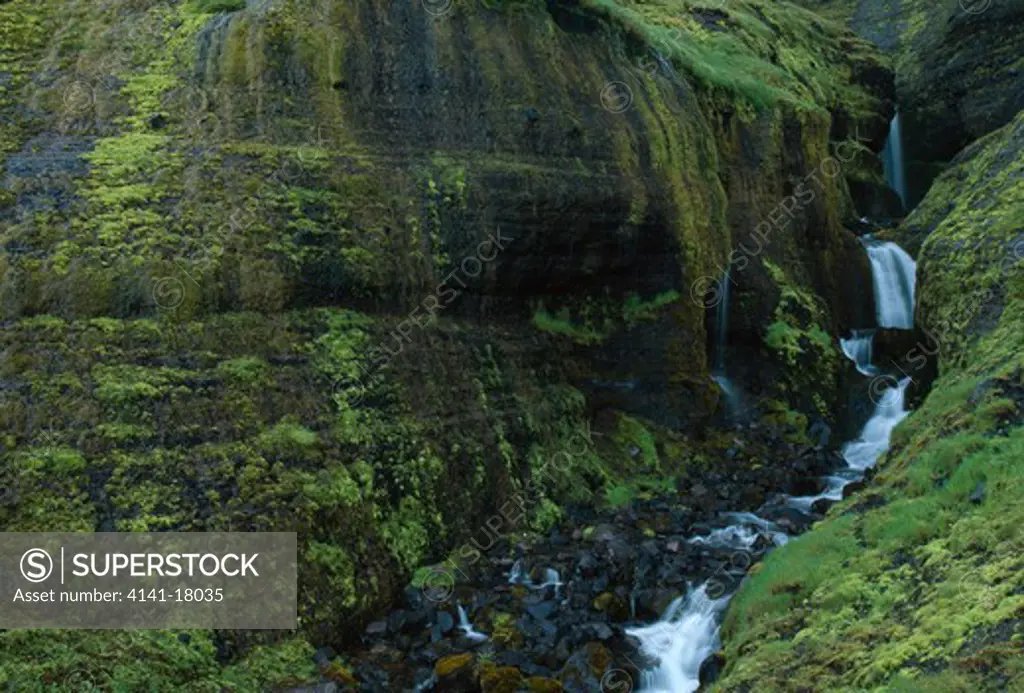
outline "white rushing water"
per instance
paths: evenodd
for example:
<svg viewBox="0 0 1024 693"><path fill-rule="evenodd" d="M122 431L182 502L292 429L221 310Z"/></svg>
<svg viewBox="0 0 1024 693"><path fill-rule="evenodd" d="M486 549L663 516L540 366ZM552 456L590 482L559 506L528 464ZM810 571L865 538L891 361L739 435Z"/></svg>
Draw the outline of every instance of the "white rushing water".
<svg viewBox="0 0 1024 693"><path fill-rule="evenodd" d="M843 447L842 454L850 468L863 471L873 466L881 455L888 449L892 431L908 414L905 408L905 394L911 380L906 377L895 386L884 391L872 417L865 425L857 439L849 442Z"/></svg>
<svg viewBox="0 0 1024 693"><path fill-rule="evenodd" d="M719 648L719 618L732 594L713 599L708 592L711 579L684 597L676 599L659 621L649 626L627 629L627 634L636 638L643 653L658 662L654 669L643 672L641 693L691 693L699 688L700 665ZM841 452L848 467L824 478L825 489L820 495L786 498L786 504L806 514L818 499L842 500L844 486L863 477L863 471L872 466L888 448L892 431L906 416L905 395L911 379L907 378L883 388L873 413L856 439L845 444ZM892 243L881 243L868 238L865 242L871 260L879 326L908 329L913 328L915 263L900 247ZM718 549L735 550L748 558L759 537L769 538L774 545L783 545L790 539L778 526L752 513L734 513L722 513L732 522L728 526L712 529L707 535L691 537L687 542ZM843 351L862 374L876 377L872 384L886 385L889 376L882 376L872 362L874 330L861 330L840 341ZM715 378L728 397L733 387L722 368ZM720 332L718 348L724 353L724 334ZM725 322L720 311L719 326ZM725 359L716 358L721 367Z"/></svg>
<svg viewBox="0 0 1024 693"><path fill-rule="evenodd" d="M637 639L644 654L657 660L659 664L655 669L643 673L642 690L648 693L691 693L699 688L699 673L702 662L719 648L718 617L730 598L711 599L707 593L705 584L692 591L686 598L676 598L658 622L644 627L627 629L627 634Z"/></svg>
<svg viewBox="0 0 1024 693"><path fill-rule="evenodd" d="M731 548L739 550L745 550L753 547L759 537L763 537L776 546L784 545L789 539L788 535L775 524L752 513L742 512L729 512L722 515L733 521L732 525L712 530L707 536L697 536L687 539L689 543L706 545L718 548Z"/></svg>
<svg viewBox="0 0 1024 693"><path fill-rule="evenodd" d="M914 325L914 290L916 263L906 252L895 243L867 240L865 243L872 267L877 320L880 327L887 328L912 329Z"/></svg>
<svg viewBox="0 0 1024 693"><path fill-rule="evenodd" d="M725 401L727 414L730 422L736 422L742 418L744 408L743 397L737 386L727 377L723 374L714 374L711 379L721 388Z"/></svg>
<svg viewBox="0 0 1024 693"><path fill-rule="evenodd" d="M485 634L475 631L468 617L467 613L461 604L457 604L457 608L459 620L458 627L469 640L479 641L488 640Z"/></svg>
<svg viewBox="0 0 1024 693"><path fill-rule="evenodd" d="M521 584L530 585L533 583L525 570L522 559L516 559L512 566L508 575L508 582L511 584Z"/></svg>
<svg viewBox="0 0 1024 693"><path fill-rule="evenodd" d="M911 380L906 377L895 386L884 391L874 413L862 430L858 438L845 444L841 451L850 471L858 473L845 475L835 475L826 477L826 489L820 494L813 496L789 497L786 502L789 506L808 513L816 501L823 499L837 501L843 499L843 489L853 480L862 477L864 470L874 466L880 456L888 450L892 431L908 414L905 408L905 392Z"/></svg>
<svg viewBox="0 0 1024 693"><path fill-rule="evenodd" d="M850 338L841 338L840 342L843 353L855 364L857 371L864 375L871 376L877 375L878 369L872 364L873 348L873 341L876 330L854 330Z"/></svg>

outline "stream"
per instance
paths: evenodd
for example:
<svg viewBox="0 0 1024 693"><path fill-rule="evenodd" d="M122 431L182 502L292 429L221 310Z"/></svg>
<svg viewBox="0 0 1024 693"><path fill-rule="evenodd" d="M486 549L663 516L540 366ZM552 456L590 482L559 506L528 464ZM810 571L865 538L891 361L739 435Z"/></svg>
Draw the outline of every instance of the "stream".
<svg viewBox="0 0 1024 693"><path fill-rule="evenodd" d="M731 595L715 595L715 583L706 582L690 590L687 598L674 601L660 621L649 626L629 629L628 633L638 639L643 653L660 662L654 670L644 672L641 690L650 693L687 693L699 689L701 663L718 649L718 621ZM892 430L906 417L905 396L910 380L906 378L881 392L873 414L856 439L846 443L841 450L847 467L823 478L825 490L812 496L784 496L771 505L782 504L808 514L820 500L840 501L846 486L863 478L865 472L887 451ZM872 265L878 321L881 326L906 329L913 328L915 263L898 245L869 239L865 242ZM780 537L771 523L760 516L761 511L742 515L737 523L716 531L712 537L699 539L741 551L748 551L759 532L765 531L774 546L784 543L789 539ZM879 371L871 362L873 331L861 331L842 341L842 349L860 373L870 377Z"/></svg>
<svg viewBox="0 0 1024 693"><path fill-rule="evenodd" d="M690 693L717 676L720 620L751 565L773 549L794 540L833 503L840 501L888 449L891 432L907 415L905 400L909 379L897 380L872 363L874 330L858 330L841 340L841 349L862 376L870 379L874 411L856 438L845 443L837 455L820 446L799 450L769 437L764 444L777 447L777 459L790 459L789 465L765 465L760 477L744 479L726 471L710 470L683 496L685 507L672 499L633 502L617 510L576 509L546 538L518 544L510 537L496 538L475 564L434 584L406 590L405 605L369 626L363 635L364 649L352 657L363 691L431 691L469 693L481 690L463 669L472 661L487 663L493 676L509 676L508 683L494 678L483 690L545 690L662 693ZM915 264L897 245L864 237L863 242L871 260L878 325L906 330L913 327ZM759 487L763 501L753 512L737 510L752 488ZM744 440L769 435L756 423L734 426ZM723 357L718 354L715 380L731 387ZM738 437L726 455L743 455L744 442ZM599 668L594 661L611 661Z"/></svg>

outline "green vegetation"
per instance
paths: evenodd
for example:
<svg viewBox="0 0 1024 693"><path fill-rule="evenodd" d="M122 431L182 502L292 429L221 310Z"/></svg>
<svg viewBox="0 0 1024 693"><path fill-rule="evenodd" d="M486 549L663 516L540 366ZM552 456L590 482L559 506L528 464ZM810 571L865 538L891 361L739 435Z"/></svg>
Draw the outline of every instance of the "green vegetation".
<svg viewBox="0 0 1024 693"><path fill-rule="evenodd" d="M565 308L559 311L556 315L551 315L541 305L534 314L533 323L537 329L553 334L568 337L578 344L585 345L596 344L604 338L602 334L588 327L575 325L571 321L569 309Z"/></svg>
<svg viewBox="0 0 1024 693"><path fill-rule="evenodd" d="M433 369L425 379L420 365L431 359L422 343L407 344L408 358L391 365L387 381L361 380L361 360L389 336L395 324L345 310L319 310L277 315L223 314L201 322L93 320L72 322L44 315L14 323L1 332L2 376L33 395L5 400L3 409L5 486L14 493L0 508L0 520L7 531L94 531L105 521L121 531L201 531L239 528L300 532L300 632L246 641L226 669L201 648L192 653L171 634L100 633L68 640L61 634L6 633L0 640L0 675L13 682L60 681L74 669L96 682L110 680L125 689L217 690L232 684L243 690L303 684L309 667L307 635L323 623L360 622L381 609L426 560L442 558L477 527L466 518L488 517L529 481L535 503L517 529L544 531L558 523L562 498L603 496L602 461L588 449L583 396L552 378L519 370L504 358L501 337L483 337L477 326L452 356L462 365L456 375ZM62 657L39 657L36 650L56 636L69 645ZM410 402L452 402L445 419L420 407L412 415ZM543 464L570 448L573 462L540 476ZM119 653L139 662L167 658L179 663L166 666L121 665ZM507 402L509 376L523 384L518 407ZM218 637L206 631L192 634L193 647L200 648ZM475 392L470 398L445 396L445 392ZM448 483L451 474L463 480L457 488ZM524 448L511 447L509 438L525 442Z"/></svg>
<svg viewBox="0 0 1024 693"><path fill-rule="evenodd" d="M783 399L792 399L784 393L812 393L805 402L796 403L800 411L815 412L819 416L830 417L830 406L817 392L833 390L840 371L839 355L831 336L821 327L825 314L819 299L809 291L793 282L784 270L770 260L765 259L763 265L780 293L772 321L765 330L764 343L782 363L781 393Z"/></svg>
<svg viewBox="0 0 1024 693"><path fill-rule="evenodd" d="M638 295L631 293L627 298L623 311L623 317L627 324L631 324L641 321L648 321L655 320L659 314L661 309L679 300L681 295L675 289L657 294L649 301L642 301Z"/></svg>
<svg viewBox="0 0 1024 693"><path fill-rule="evenodd" d="M208 14L224 12L232 12L245 9L246 5L246 0L192 0L190 9L195 12Z"/></svg>
<svg viewBox="0 0 1024 693"><path fill-rule="evenodd" d="M615 0L584 0L582 6L623 26L629 34L695 77L702 84L737 95L758 109L766 109L783 102L812 110L827 108L841 99L858 110L868 110L874 107L870 100L850 89L848 80L824 66L820 56L812 55L816 32L825 32L837 38L841 29L794 5L784 6L741 0L729 0L710 9L696 0L643 4L622 3ZM769 59L771 45L785 47Z"/></svg>

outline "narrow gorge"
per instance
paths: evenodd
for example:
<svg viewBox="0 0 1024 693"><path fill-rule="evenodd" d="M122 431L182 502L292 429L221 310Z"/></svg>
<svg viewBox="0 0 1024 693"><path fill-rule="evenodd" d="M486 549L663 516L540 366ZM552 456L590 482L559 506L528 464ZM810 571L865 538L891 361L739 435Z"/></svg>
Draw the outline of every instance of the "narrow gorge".
<svg viewBox="0 0 1024 693"><path fill-rule="evenodd" d="M13 691L383 693L1024 692L1024 0L0 0L0 542L0 687ZM256 560L241 538L284 542L283 555L260 547L262 576L223 582L153 580L151 552L144 590L117 592L95 611L23 603L77 576L43 549L89 536L112 546L177 547L203 540Z"/></svg>

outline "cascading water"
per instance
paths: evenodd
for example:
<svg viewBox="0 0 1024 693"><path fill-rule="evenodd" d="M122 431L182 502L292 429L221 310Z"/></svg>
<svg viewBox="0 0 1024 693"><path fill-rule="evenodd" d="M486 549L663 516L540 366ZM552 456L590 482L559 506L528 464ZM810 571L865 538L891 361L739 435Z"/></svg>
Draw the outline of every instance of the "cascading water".
<svg viewBox="0 0 1024 693"><path fill-rule="evenodd" d="M855 365L857 370L863 375L872 376L876 375L878 370L872 363L874 330L854 330L851 337L840 339L842 351Z"/></svg>
<svg viewBox="0 0 1024 693"><path fill-rule="evenodd" d="M853 481L863 478L863 472L874 465L888 448L892 431L908 414L905 408L905 393L911 379L905 378L897 383L895 387L887 388L882 392L873 415L865 425L856 439L845 444L842 450L842 455L848 469L842 473L826 477L826 490L815 496L791 497L787 499L787 505L807 513L817 501L823 499L837 501L842 499L844 487Z"/></svg>
<svg viewBox="0 0 1024 693"><path fill-rule="evenodd" d="M865 425L857 439L846 444L842 452L844 459L851 469L862 471L872 467L880 456L885 453L889 446L890 437L893 430L908 414L905 408L905 396L907 388L911 382L909 378L904 378L894 387L886 389L882 394L872 417Z"/></svg>
<svg viewBox="0 0 1024 693"><path fill-rule="evenodd" d="M655 668L643 674L642 693L691 693L699 688L701 663L719 648L719 619L732 594L713 600L708 593L709 581L673 603L659 621L646 627L628 629L626 633L638 639L642 652L659 662ZM845 486L862 476L888 448L892 431L908 414L905 408L905 394L910 381L909 377L882 389L873 414L856 439L844 445L842 453L848 467L825 478L826 490L817 496L786 498L785 505L807 513L818 499L840 500ZM869 241L868 250L871 257L880 326L908 329L913 327L915 264L896 244ZM775 525L751 513L725 513L734 524L711 531L708 535L688 539L691 544L750 551L761 535L777 546L787 542L790 538ZM854 332L850 338L842 340L843 350L863 375L877 376L879 370L871 363L873 330Z"/></svg>
<svg viewBox="0 0 1024 693"><path fill-rule="evenodd" d="M457 610L459 620L458 627L463 633L466 638L475 641L482 641L487 640L487 636L475 630L468 618L467 613L462 605L458 603Z"/></svg>
<svg viewBox="0 0 1024 693"><path fill-rule="evenodd" d="M901 119L898 109L890 124L890 131L884 146L883 155L883 166L885 178L890 188L899 196L904 209L907 209L907 198L905 164L903 156Z"/></svg>
<svg viewBox="0 0 1024 693"><path fill-rule="evenodd" d="M679 597L672 603L658 622L641 628L626 629L627 634L638 639L642 653L660 662L658 668L643 673L642 690L651 693L690 693L700 687L699 674L702 662L718 649L718 616L728 603L728 597L713 599L707 595L706 585L693 589L686 598Z"/></svg>
<svg viewBox="0 0 1024 693"><path fill-rule="evenodd" d="M876 315L879 326L885 328L912 329L914 325L914 293L916 262L901 248L893 242L883 242L867 239L865 243L871 264L876 305Z"/></svg>

